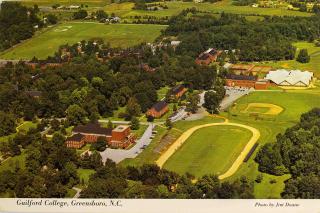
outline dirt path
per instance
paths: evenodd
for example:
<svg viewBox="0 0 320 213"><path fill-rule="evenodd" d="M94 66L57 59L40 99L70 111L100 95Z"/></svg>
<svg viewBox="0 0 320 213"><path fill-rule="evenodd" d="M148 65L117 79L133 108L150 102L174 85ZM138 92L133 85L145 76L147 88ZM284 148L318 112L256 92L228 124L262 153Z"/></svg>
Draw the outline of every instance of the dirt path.
<svg viewBox="0 0 320 213"><path fill-rule="evenodd" d="M174 153L193 133L199 129L207 127L216 126L223 126L221 125L230 126L235 126L247 129L252 132L252 136L251 138L246 145L232 165L226 172L218 177L220 179L224 179L233 175L237 170L243 162L243 161L254 145L260 137L260 132L256 129L252 127L242 124L234 123L230 123L227 119L222 123L213 123L205 124L193 127L184 132L159 158L156 162L156 164L160 167L162 167L165 163Z"/></svg>

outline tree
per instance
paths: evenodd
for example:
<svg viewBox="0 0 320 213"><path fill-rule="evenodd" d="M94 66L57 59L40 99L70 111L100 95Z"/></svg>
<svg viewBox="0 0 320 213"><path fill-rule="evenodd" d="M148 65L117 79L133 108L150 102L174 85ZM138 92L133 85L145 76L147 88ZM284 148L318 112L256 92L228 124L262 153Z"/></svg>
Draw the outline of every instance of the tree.
<svg viewBox="0 0 320 213"><path fill-rule="evenodd" d="M176 112L177 111L177 107L175 103L173 106L173 111Z"/></svg>
<svg viewBox="0 0 320 213"><path fill-rule="evenodd" d="M171 122L170 118L167 118L165 124L168 129L171 129L173 126L172 122Z"/></svg>
<svg viewBox="0 0 320 213"><path fill-rule="evenodd" d="M52 25L57 24L58 20L57 16L56 16L53 14L49 14L46 16L47 22L47 23Z"/></svg>
<svg viewBox="0 0 320 213"><path fill-rule="evenodd" d="M79 105L75 104L73 104L68 107L66 111L66 117L69 123L73 125L78 125L82 123L85 123L85 118L87 114Z"/></svg>
<svg viewBox="0 0 320 213"><path fill-rule="evenodd" d="M87 11L82 9L76 12L74 12L73 17L75 19L83 19L87 17L88 15Z"/></svg>
<svg viewBox="0 0 320 213"><path fill-rule="evenodd" d="M135 117L132 117L130 124L132 130L138 130L140 128L140 124L139 120Z"/></svg>
<svg viewBox="0 0 320 213"><path fill-rule="evenodd" d="M97 142L92 144L91 146L91 150L96 150L100 152L104 151L106 148L106 138L104 137L98 137Z"/></svg>
<svg viewBox="0 0 320 213"><path fill-rule="evenodd" d="M136 99L134 98L130 98L126 107L126 114L128 119L130 119L134 116L137 117L139 116L141 112L141 108L139 104L138 104Z"/></svg>
<svg viewBox="0 0 320 213"><path fill-rule="evenodd" d="M200 101L200 98L199 94L192 94L188 97L187 101L188 101L186 108L187 111L194 113L196 113L199 107L198 105Z"/></svg>
<svg viewBox="0 0 320 213"><path fill-rule="evenodd" d="M54 131L58 131L60 126L60 124L59 120L55 119L52 119L50 123L51 127Z"/></svg>
<svg viewBox="0 0 320 213"><path fill-rule="evenodd" d="M218 113L219 105L219 99L216 93L217 92L212 91L208 91L207 93L206 91L204 98L204 102L203 106L208 110L208 112L213 114L214 113Z"/></svg>
<svg viewBox="0 0 320 213"><path fill-rule="evenodd" d="M301 49L298 55L296 60L301 63L308 63L310 61L310 57L308 53L308 50L306 49Z"/></svg>
<svg viewBox="0 0 320 213"><path fill-rule="evenodd" d="M96 18L99 22L101 19L105 19L108 18L108 14L103 10L97 10L95 14L96 16Z"/></svg>
<svg viewBox="0 0 320 213"><path fill-rule="evenodd" d="M0 111L0 136L3 136L8 135L12 133L16 132L16 122L14 117L13 114L9 113L6 113L2 111Z"/></svg>

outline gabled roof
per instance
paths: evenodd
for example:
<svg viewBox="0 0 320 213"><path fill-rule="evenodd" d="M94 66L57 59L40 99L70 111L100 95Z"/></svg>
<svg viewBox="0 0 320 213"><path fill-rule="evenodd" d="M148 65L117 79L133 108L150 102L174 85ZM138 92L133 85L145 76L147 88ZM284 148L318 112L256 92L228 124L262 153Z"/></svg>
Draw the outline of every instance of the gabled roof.
<svg viewBox="0 0 320 213"><path fill-rule="evenodd" d="M312 72L296 70L287 71L289 70L279 69L281 70L271 71L269 72L265 78L266 79L270 80L279 85L284 84L292 85L293 86L299 83L301 83L307 86L310 82L313 76L313 74Z"/></svg>
<svg viewBox="0 0 320 213"><path fill-rule="evenodd" d="M89 123L85 125L80 125L74 128L73 131L73 132L77 133L88 134L107 135L111 135L112 129L110 128L105 128L101 127L101 125L97 122L93 123Z"/></svg>
<svg viewBox="0 0 320 213"><path fill-rule="evenodd" d="M153 109L158 112L159 112L167 106L167 103L164 101L160 101L158 102L152 106L152 110Z"/></svg>
<svg viewBox="0 0 320 213"><path fill-rule="evenodd" d="M180 92L185 89L184 85L180 84L178 85L173 88L172 87L171 93L175 95L179 93Z"/></svg>
<svg viewBox="0 0 320 213"><path fill-rule="evenodd" d="M67 138L66 140L68 141L72 141L81 142L82 140L85 136L79 133L73 135L72 136Z"/></svg>

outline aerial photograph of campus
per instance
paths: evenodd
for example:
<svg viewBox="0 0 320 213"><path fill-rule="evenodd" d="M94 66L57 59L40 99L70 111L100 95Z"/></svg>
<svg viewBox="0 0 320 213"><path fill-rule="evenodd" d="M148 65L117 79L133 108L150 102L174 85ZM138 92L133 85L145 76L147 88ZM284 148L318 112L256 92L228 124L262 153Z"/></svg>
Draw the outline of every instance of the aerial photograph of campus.
<svg viewBox="0 0 320 213"><path fill-rule="evenodd" d="M320 199L320 75L320 0L104 0L23 0L0 2L0 198L55 198L196 199Z"/></svg>

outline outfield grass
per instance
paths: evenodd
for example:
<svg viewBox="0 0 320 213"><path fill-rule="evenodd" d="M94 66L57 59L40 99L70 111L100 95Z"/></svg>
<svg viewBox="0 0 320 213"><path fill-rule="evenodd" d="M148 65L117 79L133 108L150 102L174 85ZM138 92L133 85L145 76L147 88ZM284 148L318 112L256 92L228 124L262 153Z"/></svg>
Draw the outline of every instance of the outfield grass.
<svg viewBox="0 0 320 213"><path fill-rule="evenodd" d="M203 3L187 2L175 1L162 3L168 6L168 9L154 11L138 10L133 10L134 3L127 3L129 2L118 4L116 3L105 6L104 8L106 12L110 13L112 12L124 18L130 18L136 16L145 16L168 17L179 14L183 10L189 8L196 8L201 11L204 11L214 13L220 13L222 12L249 15L260 15L295 16L309 16L313 15L310 13L295 11L291 11L284 8L255 8L248 6L233 6L231 0L222 0L221 2L213 3Z"/></svg>
<svg viewBox="0 0 320 213"><path fill-rule="evenodd" d="M30 59L34 56L40 59L43 59L57 51L60 45L65 44L73 44L83 40L88 40L92 38L101 38L110 43L114 47L126 47L136 45L145 42L151 42L160 35L160 31L166 27L166 26L161 25L115 24L109 25L93 22L70 22L68 23L61 24L46 30L42 33L40 33L32 38L0 54L0 58L7 59Z"/></svg>
<svg viewBox="0 0 320 213"><path fill-rule="evenodd" d="M237 127L229 126L213 126L211 127L203 128L198 130L190 136L187 140L168 160L164 165L164 168L182 174L188 172L198 177L200 177L206 174L215 174L219 175L225 173L241 152L246 144L252 136L252 134L249 130Z"/></svg>
<svg viewBox="0 0 320 213"><path fill-rule="evenodd" d="M292 126L298 122L301 114L306 112L315 107L319 107L320 103L319 94L320 96L320 91L317 87L316 89L302 90L297 90L282 92L281 91L255 92L243 97L237 101L236 106L230 109L230 113L226 112L222 113L223 116L229 117L230 121L249 125L259 130L261 134L259 141L259 146L257 150L264 144L270 142L275 142L277 134L282 133L288 128ZM281 176L276 176L264 174L266 180L261 183L255 183L255 196L258 198L279 198L282 190L284 186L283 181L289 178L289 175ZM249 103L259 103L257 102L274 104L284 108L283 112L276 116L262 120L257 120L249 115L241 112ZM259 173L258 169L258 165L254 160L257 151L255 151L247 163L242 164L236 174L226 180L233 180L245 176L254 181ZM278 182L275 184L270 184L269 180L274 179Z"/></svg>
<svg viewBox="0 0 320 213"><path fill-rule="evenodd" d="M293 44L293 45L297 47L297 50L296 55L298 55L299 51L302 49L307 49L310 56L310 62L308 63L301 63L295 60L276 61L276 62L271 61L269 62L265 62L262 64L271 66L275 68L292 69L297 69L310 71L314 72L315 76L319 78L320 76L320 47L316 47L314 43L304 42L298 42Z"/></svg>

